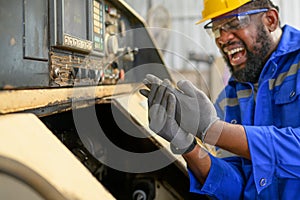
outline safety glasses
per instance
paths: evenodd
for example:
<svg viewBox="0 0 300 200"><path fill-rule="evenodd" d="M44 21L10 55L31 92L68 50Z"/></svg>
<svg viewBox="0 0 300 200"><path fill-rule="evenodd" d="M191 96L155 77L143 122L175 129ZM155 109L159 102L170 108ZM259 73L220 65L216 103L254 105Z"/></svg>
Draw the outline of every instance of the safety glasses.
<svg viewBox="0 0 300 200"><path fill-rule="evenodd" d="M250 10L245 12L230 15L218 18L209 22L209 23L204 26L209 35L216 39L220 37L221 33L221 30L228 32L228 31L232 31L239 30L245 28L249 25L251 20L249 15L257 14L259 13L266 12L269 10L265 8L261 9Z"/></svg>

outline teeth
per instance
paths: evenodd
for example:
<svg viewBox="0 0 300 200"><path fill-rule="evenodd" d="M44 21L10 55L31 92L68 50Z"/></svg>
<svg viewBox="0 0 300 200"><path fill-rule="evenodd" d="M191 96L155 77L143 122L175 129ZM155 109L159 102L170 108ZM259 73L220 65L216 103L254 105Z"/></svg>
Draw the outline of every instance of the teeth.
<svg viewBox="0 0 300 200"><path fill-rule="evenodd" d="M243 48L240 47L240 48L233 49L227 52L229 53L226 54L231 55L232 55L245 49Z"/></svg>

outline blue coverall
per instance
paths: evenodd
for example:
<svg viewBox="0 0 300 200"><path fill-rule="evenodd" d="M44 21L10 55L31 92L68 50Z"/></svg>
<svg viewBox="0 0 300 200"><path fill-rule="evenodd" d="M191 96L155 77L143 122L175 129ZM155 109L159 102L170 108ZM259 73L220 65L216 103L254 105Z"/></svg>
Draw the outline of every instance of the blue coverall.
<svg viewBox="0 0 300 200"><path fill-rule="evenodd" d="M220 117L224 119L226 122L242 124L246 132L251 157L251 161L242 157L216 158L210 155L212 163L210 171L204 185L201 185L189 169L190 181L190 191L196 193L208 195L215 199L265 199L269 200L282 199L300 199L300 31L286 25L283 28L283 34L278 46L264 66L257 86L250 83L240 83L231 78L223 91L217 100L215 105Z"/></svg>

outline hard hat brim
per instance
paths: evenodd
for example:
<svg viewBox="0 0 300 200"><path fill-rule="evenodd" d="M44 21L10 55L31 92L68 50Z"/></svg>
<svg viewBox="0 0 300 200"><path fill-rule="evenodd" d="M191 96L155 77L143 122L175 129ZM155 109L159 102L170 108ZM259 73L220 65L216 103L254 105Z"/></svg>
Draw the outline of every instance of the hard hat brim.
<svg viewBox="0 0 300 200"><path fill-rule="evenodd" d="M219 11L220 12L214 12L214 13L207 16L201 19L195 23L197 25L210 19L213 19L223 15L236 9L247 3L251 2L251 0L248 1L244 3L244 4L233 7Z"/></svg>

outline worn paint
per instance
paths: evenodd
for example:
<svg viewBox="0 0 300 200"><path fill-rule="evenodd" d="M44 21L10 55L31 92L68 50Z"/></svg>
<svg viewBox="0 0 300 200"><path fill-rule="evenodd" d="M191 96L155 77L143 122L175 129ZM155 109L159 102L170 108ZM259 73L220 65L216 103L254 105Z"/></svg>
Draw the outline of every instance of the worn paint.
<svg viewBox="0 0 300 200"><path fill-rule="evenodd" d="M0 97L1 101L0 108L0 113L4 114L29 110L41 108L49 106L62 105L60 104L71 103L74 101L95 100L100 99L114 95L118 95L131 92L136 84L121 84L119 85L111 85L91 87L66 88L46 89L37 89L15 90L8 90L0 91ZM86 106L89 106L90 104L86 102Z"/></svg>

